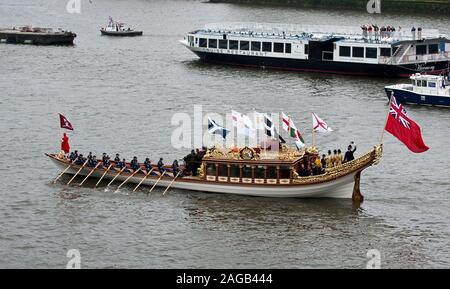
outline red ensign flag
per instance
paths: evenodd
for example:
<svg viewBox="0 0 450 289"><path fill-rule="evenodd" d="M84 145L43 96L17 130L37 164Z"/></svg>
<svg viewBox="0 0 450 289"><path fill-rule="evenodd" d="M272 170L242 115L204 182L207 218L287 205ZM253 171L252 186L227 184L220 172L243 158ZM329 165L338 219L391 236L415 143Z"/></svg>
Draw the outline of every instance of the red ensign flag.
<svg viewBox="0 0 450 289"><path fill-rule="evenodd" d="M59 114L60 118L60 127L63 128L70 130L73 130L73 128L72 124L68 121L66 117L61 114Z"/></svg>
<svg viewBox="0 0 450 289"><path fill-rule="evenodd" d="M427 151L430 147L426 146L422 138L421 130L419 125L409 118L402 104L398 104L395 97L391 95L391 105L385 129L394 136L398 138L402 142L414 153L421 153Z"/></svg>

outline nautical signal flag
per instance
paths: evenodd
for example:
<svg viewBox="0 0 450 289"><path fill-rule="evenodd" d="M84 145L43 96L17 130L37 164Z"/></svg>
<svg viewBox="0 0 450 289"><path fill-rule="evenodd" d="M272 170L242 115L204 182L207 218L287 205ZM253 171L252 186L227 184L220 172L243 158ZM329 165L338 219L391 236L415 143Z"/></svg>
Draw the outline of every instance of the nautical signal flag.
<svg viewBox="0 0 450 289"><path fill-rule="evenodd" d="M280 136L276 130L275 126L271 118L265 114L264 115L264 127L266 135L272 138L276 138L278 137L281 143L286 143L286 141Z"/></svg>
<svg viewBox="0 0 450 289"><path fill-rule="evenodd" d="M253 135L255 131L252 120L246 115L240 113L236 111L232 110L232 116L233 126L238 128L237 129L237 133L240 134L244 135L249 136Z"/></svg>
<svg viewBox="0 0 450 289"><path fill-rule="evenodd" d="M334 131L316 114L314 113L312 113L313 127L314 131L321 133L326 133Z"/></svg>
<svg viewBox="0 0 450 289"><path fill-rule="evenodd" d="M71 123L68 121L66 117L61 114L59 114L60 120L60 127L63 128L73 131L73 127Z"/></svg>
<svg viewBox="0 0 450 289"><path fill-rule="evenodd" d="M391 103L387 121L384 129L397 138L407 146L412 152L417 153L421 153L426 151L430 148L423 142L420 126L413 121L413 120L409 118L402 104L397 102L396 98L392 94L391 99Z"/></svg>
<svg viewBox="0 0 450 289"><path fill-rule="evenodd" d="M215 121L208 117L208 132L212 134L218 134L220 135L225 139L227 135L230 131L221 126L218 125Z"/></svg>

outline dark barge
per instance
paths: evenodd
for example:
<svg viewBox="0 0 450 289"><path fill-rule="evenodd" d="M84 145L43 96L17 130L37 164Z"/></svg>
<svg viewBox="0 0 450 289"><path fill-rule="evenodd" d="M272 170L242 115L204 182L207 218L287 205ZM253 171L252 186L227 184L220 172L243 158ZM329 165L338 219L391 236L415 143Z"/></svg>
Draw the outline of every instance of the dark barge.
<svg viewBox="0 0 450 289"><path fill-rule="evenodd" d="M61 29L45 28L34 28L27 26L27 27L4 29L0 29L0 42L6 41L6 43L21 44L29 44L52 45L72 45L76 34L69 31L65 31Z"/></svg>

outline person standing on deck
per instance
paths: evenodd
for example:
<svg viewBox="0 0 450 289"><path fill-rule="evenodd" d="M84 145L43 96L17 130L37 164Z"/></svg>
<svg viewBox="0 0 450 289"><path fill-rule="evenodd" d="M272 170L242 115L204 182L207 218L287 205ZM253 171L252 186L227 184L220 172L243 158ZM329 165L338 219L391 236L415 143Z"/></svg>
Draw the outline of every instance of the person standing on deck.
<svg viewBox="0 0 450 289"><path fill-rule="evenodd" d="M416 38L416 28L413 26L411 30L412 38L414 41Z"/></svg>
<svg viewBox="0 0 450 289"><path fill-rule="evenodd" d="M337 154L335 161L335 165L338 166L342 164L343 160L342 153L341 154L341 149L338 149Z"/></svg>
<svg viewBox="0 0 450 289"><path fill-rule="evenodd" d="M69 154L70 150L69 139L65 132L61 140L61 150L64 151L65 154Z"/></svg>
<svg viewBox="0 0 450 289"><path fill-rule="evenodd" d="M328 150L328 155L326 159L326 167L327 169L331 169L333 166L333 158L331 150Z"/></svg>
<svg viewBox="0 0 450 289"><path fill-rule="evenodd" d="M344 159L344 163L354 160L354 153L356 150L357 149L353 142L350 142L352 143L348 146L348 150L345 154ZM354 148L353 147L352 145L354 145Z"/></svg>

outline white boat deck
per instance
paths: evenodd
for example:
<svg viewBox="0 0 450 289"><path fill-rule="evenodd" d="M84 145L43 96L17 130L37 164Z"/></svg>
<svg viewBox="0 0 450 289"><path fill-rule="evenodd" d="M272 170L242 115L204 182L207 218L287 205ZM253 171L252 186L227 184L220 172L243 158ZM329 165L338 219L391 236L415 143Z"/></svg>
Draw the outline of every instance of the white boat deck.
<svg viewBox="0 0 450 289"><path fill-rule="evenodd" d="M410 28L397 31L391 33L391 37L386 37L375 40L375 35L373 31L370 37L365 38L360 27L339 26L325 25L308 25L290 24L268 23L256 23L234 22L232 23L214 23L205 25L199 32L206 34L213 35L232 34L237 36L252 37L258 37L281 39L311 39L324 40L334 38L342 38L350 42L365 42L370 41L378 43L386 43L391 44L400 41L416 40L411 33ZM445 35L441 35L437 29L422 29L422 38L428 39L433 38L446 37Z"/></svg>

